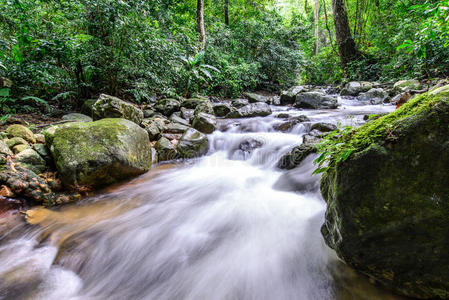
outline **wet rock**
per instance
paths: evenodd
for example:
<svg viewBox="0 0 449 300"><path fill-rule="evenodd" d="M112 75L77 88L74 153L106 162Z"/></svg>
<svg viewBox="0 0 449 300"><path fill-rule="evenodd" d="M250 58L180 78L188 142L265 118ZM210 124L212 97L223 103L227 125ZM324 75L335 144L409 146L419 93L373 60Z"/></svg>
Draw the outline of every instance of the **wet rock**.
<svg viewBox="0 0 449 300"><path fill-rule="evenodd" d="M290 114L286 113L281 113L275 116L277 117L275 118L286 119L290 118Z"/></svg>
<svg viewBox="0 0 449 300"><path fill-rule="evenodd" d="M294 106L298 108L315 109L334 109L338 107L338 103L336 98L324 94L319 92L309 92L305 93L302 93L297 96Z"/></svg>
<svg viewBox="0 0 449 300"><path fill-rule="evenodd" d="M295 120L302 123L305 122L311 122L311 121L307 116L303 115L298 115L300 116L294 116L289 119L291 120Z"/></svg>
<svg viewBox="0 0 449 300"><path fill-rule="evenodd" d="M418 90L422 89L422 87L421 83L417 80L403 80L396 82L393 87L396 91L399 91L404 92L414 90Z"/></svg>
<svg viewBox="0 0 449 300"><path fill-rule="evenodd" d="M280 98L280 103L281 105L294 104L296 100L296 96L301 93L303 92L307 92L310 90L303 86L294 86L289 89L290 90L284 91L282 92Z"/></svg>
<svg viewBox="0 0 449 300"><path fill-rule="evenodd" d="M6 129L6 133L9 138L12 138L17 137L22 138L28 142L32 143L36 143L36 139L32 131L25 127L25 126L17 124L15 124L10 126Z"/></svg>
<svg viewBox="0 0 449 300"><path fill-rule="evenodd" d="M194 109L181 108L181 117L188 121L189 123L192 118L193 120L194 113Z"/></svg>
<svg viewBox="0 0 449 300"><path fill-rule="evenodd" d="M233 101L232 99L232 103L231 101L233 107L238 109L239 108L243 107L249 104L249 101L246 99L234 99Z"/></svg>
<svg viewBox="0 0 449 300"><path fill-rule="evenodd" d="M187 129L188 131L189 127L185 125L178 123L172 122L165 126L164 131L164 133L184 133Z"/></svg>
<svg viewBox="0 0 449 300"><path fill-rule="evenodd" d="M337 130L337 126L333 124L329 123L321 122L320 123L316 123L312 125L311 129L313 130L317 130L321 132L328 132Z"/></svg>
<svg viewBox="0 0 449 300"><path fill-rule="evenodd" d="M177 146L177 150L181 158L192 158L199 157L204 155L208 152L209 148L209 143L208 139L206 135L192 128L190 128L183 134Z"/></svg>
<svg viewBox="0 0 449 300"><path fill-rule="evenodd" d="M314 192L319 188L319 179L320 175L313 174L317 166L312 162L317 158L317 155L312 154L308 156L300 163L294 168L284 172L275 183L273 186L273 189L282 191L291 192L297 192L301 193Z"/></svg>
<svg viewBox="0 0 449 300"><path fill-rule="evenodd" d="M213 104L213 106L214 112L217 117L224 117L229 113L230 113L232 108L230 104L226 103L215 103L217 104Z"/></svg>
<svg viewBox="0 0 449 300"><path fill-rule="evenodd" d="M151 154L148 133L133 122L123 119L116 118L84 123L79 122L69 123L62 127L56 128L51 139L47 139L50 143L48 145L54 159L57 168L65 184L75 185L103 186L147 172L151 166Z"/></svg>
<svg viewBox="0 0 449 300"><path fill-rule="evenodd" d="M201 103L196 107L194 112L194 116L196 116L201 113L205 113L210 115L214 115L214 110L211 102L209 101L202 101L202 103Z"/></svg>
<svg viewBox="0 0 449 300"><path fill-rule="evenodd" d="M256 93L251 93L247 92L243 94L245 95L243 96L247 97L250 103L255 103L260 102L269 104L271 101L271 97L270 97Z"/></svg>
<svg viewBox="0 0 449 300"><path fill-rule="evenodd" d="M256 117L261 116L261 117L270 115L272 112L270 107L266 103L262 103L261 102L257 103L249 104L229 113L226 118L243 118Z"/></svg>
<svg viewBox="0 0 449 300"><path fill-rule="evenodd" d="M94 104L92 108L93 112L93 119L96 120L107 118L123 118L131 121L139 125L142 123L143 117L143 112L139 109L130 103L128 103L116 97L110 96L105 94L101 94L98 99Z"/></svg>
<svg viewBox="0 0 449 300"><path fill-rule="evenodd" d="M215 116L205 113L199 112L194 118L192 123L192 127L198 130L203 133L209 134L215 131L216 130L217 122Z"/></svg>
<svg viewBox="0 0 449 300"><path fill-rule="evenodd" d="M189 126L189 122L185 119L181 117L174 114L172 116L171 114L170 121L171 121L175 123L181 124L185 126Z"/></svg>
<svg viewBox="0 0 449 300"><path fill-rule="evenodd" d="M289 170L299 166L304 159L311 154L316 152L316 148L310 145L306 144L302 144L302 145L295 147L288 153L283 156L278 163L277 167L281 169L285 169Z"/></svg>
<svg viewBox="0 0 449 300"><path fill-rule="evenodd" d="M151 109L145 109L143 110L144 118L150 118L154 116L155 115L155 111Z"/></svg>
<svg viewBox="0 0 449 300"><path fill-rule="evenodd" d="M192 98L191 99L187 99L183 101L182 100L181 107L188 109L193 109L193 110L199 105L206 101L208 102L208 99Z"/></svg>
<svg viewBox="0 0 449 300"><path fill-rule="evenodd" d="M346 84L346 85L341 91L341 95L346 96L356 96L363 92L367 92L368 91L374 87L373 83L361 81L362 82L354 81Z"/></svg>
<svg viewBox="0 0 449 300"><path fill-rule="evenodd" d="M249 139L239 144L238 149L242 151L247 153L251 153L252 151L261 147L264 145L264 141L258 139L252 138Z"/></svg>
<svg viewBox="0 0 449 300"><path fill-rule="evenodd" d="M61 118L63 121L67 121L84 122L90 122L94 120L90 117L86 115L78 113L71 113L65 115Z"/></svg>
<svg viewBox="0 0 449 300"><path fill-rule="evenodd" d="M158 155L159 161L164 161L173 160L178 158L178 154L176 150L176 148L167 138L163 137L161 137L158 141L156 145L156 150L158 151Z"/></svg>
<svg viewBox="0 0 449 300"><path fill-rule="evenodd" d="M297 125L301 123L300 121L293 119L294 120L289 120L285 122L278 124L274 125L273 128L278 131L285 132L289 132Z"/></svg>
<svg viewBox="0 0 449 300"><path fill-rule="evenodd" d="M147 132L149 136L150 141L152 141L157 140L162 132L165 125L165 124L162 119L158 118L154 118L150 119L144 119L142 123L142 125Z"/></svg>
<svg viewBox="0 0 449 300"><path fill-rule="evenodd" d="M0 171L0 184L6 185L15 195L24 197L42 204L46 206L52 206L75 201L81 198L81 194L75 194L67 195L53 192L45 180L37 175L32 171L23 167L19 164L14 164L10 159L5 168Z"/></svg>
<svg viewBox="0 0 449 300"><path fill-rule="evenodd" d="M326 220L322 228L322 233L327 244L336 251L339 257L359 272L366 274L377 281L403 295L424 299L449 298L449 284L447 238L449 234L449 185L449 174L447 170L449 163L449 89L446 93L420 96L387 116L364 125L351 138L353 142L369 136L372 140L367 145L359 144L348 159L334 164L322 177L321 186L322 194L327 203Z"/></svg>
<svg viewBox="0 0 449 300"><path fill-rule="evenodd" d="M360 94L359 99L359 100L364 101L368 101L372 104L379 104L384 103L387 101L388 97L388 93L386 92L381 88L373 88L368 91L368 92Z"/></svg>
<svg viewBox="0 0 449 300"><path fill-rule="evenodd" d="M23 166L23 167L32 171L37 174L39 174L45 171L46 167L46 163L45 161L35 150L31 149L27 149L22 151L13 158L14 162L19 164Z"/></svg>
<svg viewBox="0 0 449 300"><path fill-rule="evenodd" d="M158 101L155 106L155 110L161 113L165 116L169 116L173 114L174 112L179 111L180 107L180 103L178 100L169 98L167 99L163 99Z"/></svg>

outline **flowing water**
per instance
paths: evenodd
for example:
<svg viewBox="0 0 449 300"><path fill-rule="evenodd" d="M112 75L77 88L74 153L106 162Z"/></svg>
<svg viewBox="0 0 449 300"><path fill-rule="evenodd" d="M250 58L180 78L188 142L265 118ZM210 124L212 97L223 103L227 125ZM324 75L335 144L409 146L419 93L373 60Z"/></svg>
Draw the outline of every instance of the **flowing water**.
<svg viewBox="0 0 449 300"><path fill-rule="evenodd" d="M17 214L2 219L0 247L0 297L7 299L117 299L261 300L310 299L400 299L369 283L367 279L353 272L337 259L333 251L326 247L320 233L320 228L324 218L325 204L318 191L319 176L313 175L313 156L308 158L296 169L289 171L277 170L276 165L282 155L300 143L309 126L297 125L288 133L276 132L272 127L283 121L275 115L286 111L288 107L273 107L274 113L269 117L235 120L220 120L220 130L210 135L210 150L208 156L192 161L157 166L150 172L132 181L105 191L100 195L57 210L36 209L28 214L29 225L25 224ZM392 111L392 107L365 105L355 100L340 100L342 105L338 110L316 111L288 110L291 115L305 114L314 122L323 121L344 124L360 124L364 114Z"/></svg>

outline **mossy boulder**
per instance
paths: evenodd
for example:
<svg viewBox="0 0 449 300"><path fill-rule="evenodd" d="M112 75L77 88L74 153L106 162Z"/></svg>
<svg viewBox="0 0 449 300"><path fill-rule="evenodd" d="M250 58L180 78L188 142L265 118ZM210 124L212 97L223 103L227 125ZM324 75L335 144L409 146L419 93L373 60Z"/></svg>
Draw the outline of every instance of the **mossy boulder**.
<svg viewBox="0 0 449 300"><path fill-rule="evenodd" d="M334 109L338 107L338 102L336 98L325 94L320 92L308 92L304 93L297 94L294 105L296 108L315 109Z"/></svg>
<svg viewBox="0 0 449 300"><path fill-rule="evenodd" d="M449 225L449 119L449 91L433 94L425 94L414 98L391 114L372 121L353 131L345 133L335 141L338 150L329 162L329 168L323 175L321 182L321 192L328 205L322 233L327 244L349 265L399 293L408 296L426 299L431 298L449 299L449 253L448 249ZM353 152L346 160L341 158L349 151Z"/></svg>
<svg viewBox="0 0 449 300"><path fill-rule="evenodd" d="M23 167L32 171L36 174L38 174L43 173L46 168L46 163L45 161L35 150L31 149L26 149L21 152L14 157L14 162L17 163L21 164Z"/></svg>
<svg viewBox="0 0 449 300"><path fill-rule="evenodd" d="M69 123L55 129L50 138L47 131L46 139L55 163L64 183L70 185L104 186L148 171L151 166L151 149L147 132L129 120L117 118L108 118L93 122L86 122Z"/></svg>
<svg viewBox="0 0 449 300"><path fill-rule="evenodd" d="M5 141L6 145L10 148L12 149L14 146L19 145L29 145L29 143L24 139L20 137L16 137L9 139Z"/></svg>
<svg viewBox="0 0 449 300"><path fill-rule="evenodd" d="M164 137L162 137L157 141L156 145L156 149L158 153L158 157L159 161L166 161L173 160L178 158L178 154L176 150L176 148L170 141L170 140Z"/></svg>
<svg viewBox="0 0 449 300"><path fill-rule="evenodd" d="M195 108L194 112L194 116L196 116L201 113L205 113L207 114L214 115L214 109L211 102L207 100L208 101L204 100Z"/></svg>
<svg viewBox="0 0 449 300"><path fill-rule="evenodd" d="M214 114L218 117L224 117L229 113L231 112L232 108L230 104L222 102L223 103L217 103L213 104Z"/></svg>
<svg viewBox="0 0 449 300"><path fill-rule="evenodd" d="M28 142L32 143L36 143L36 139L32 131L23 125L15 124L10 126L6 129L6 132L9 138L19 137L22 138Z"/></svg>
<svg viewBox="0 0 449 300"><path fill-rule="evenodd" d="M139 125L142 123L143 117L143 111L131 104L120 99L119 98L104 94L101 94L97 101L95 103L92 108L93 112L93 119L96 120L107 118L123 118L131 121Z"/></svg>
<svg viewBox="0 0 449 300"><path fill-rule="evenodd" d="M192 158L199 157L207 153L209 149L208 139L206 135L192 128L188 129L182 136L177 146L177 150L181 158Z"/></svg>

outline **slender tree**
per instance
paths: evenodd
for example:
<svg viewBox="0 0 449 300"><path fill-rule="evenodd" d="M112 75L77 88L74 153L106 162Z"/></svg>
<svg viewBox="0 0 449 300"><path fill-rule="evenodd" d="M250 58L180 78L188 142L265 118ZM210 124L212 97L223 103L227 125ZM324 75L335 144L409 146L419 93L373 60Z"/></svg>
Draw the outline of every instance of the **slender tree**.
<svg viewBox="0 0 449 300"><path fill-rule="evenodd" d="M347 65L352 61L358 58L360 54L353 39L349 25L347 12L345 7L344 0L332 0L332 6L334 17L335 32L339 53L341 64L343 69L346 69Z"/></svg>
<svg viewBox="0 0 449 300"><path fill-rule="evenodd" d="M204 21L204 0L197 0L197 30L200 36L201 44L201 50L204 50L206 45L206 35Z"/></svg>
<svg viewBox="0 0 449 300"><path fill-rule="evenodd" d="M224 17L226 26L229 26L230 22L229 24L229 0L224 0Z"/></svg>

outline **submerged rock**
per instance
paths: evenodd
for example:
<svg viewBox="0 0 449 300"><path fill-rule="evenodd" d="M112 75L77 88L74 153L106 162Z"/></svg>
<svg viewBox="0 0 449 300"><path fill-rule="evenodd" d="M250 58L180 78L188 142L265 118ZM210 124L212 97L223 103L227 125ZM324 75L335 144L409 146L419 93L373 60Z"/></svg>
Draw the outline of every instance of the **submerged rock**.
<svg viewBox="0 0 449 300"><path fill-rule="evenodd" d="M134 123L124 119L114 118L116 119L104 119L94 122L80 123L69 123L55 129L51 137L46 137L47 142L58 170L65 184L74 185L104 186L148 171L151 166L151 150L147 132Z"/></svg>
<svg viewBox="0 0 449 300"><path fill-rule="evenodd" d="M183 134L178 143L177 148L178 153L181 158L192 158L199 157L206 154L209 149L208 139L206 135L192 128L190 128Z"/></svg>
<svg viewBox="0 0 449 300"><path fill-rule="evenodd" d="M257 103L249 104L229 113L226 118L245 118L261 116L267 116L271 114L272 112L270 107L268 104L259 102L260 103Z"/></svg>
<svg viewBox="0 0 449 300"><path fill-rule="evenodd" d="M322 176L321 187L322 194L328 204L325 223L322 227L322 233L327 244L349 265L399 293L407 296L421 298L449 298L449 273L447 269L449 262L448 242L449 230L449 174L448 170L449 162L449 92L433 95L425 95L414 98L393 113L368 123L342 139L354 150L347 160L336 161L342 154L337 154L330 163L331 168Z"/></svg>
<svg viewBox="0 0 449 300"><path fill-rule="evenodd" d="M131 121L139 125L142 123L143 117L143 112L139 109L130 103L124 101L116 97L110 96L105 94L101 94L99 98L92 107L93 113L93 119L96 120L107 118L123 118Z"/></svg>
<svg viewBox="0 0 449 300"><path fill-rule="evenodd" d="M316 152L316 148L314 146L306 144L302 144L302 145L295 147L288 153L283 156L278 163L278 168L282 169L286 169L289 170L295 168L300 165L305 158L311 154Z"/></svg>
<svg viewBox="0 0 449 300"><path fill-rule="evenodd" d="M334 109L338 107L337 99L331 96L318 92L308 92L297 95L294 106L298 108L315 109Z"/></svg>

